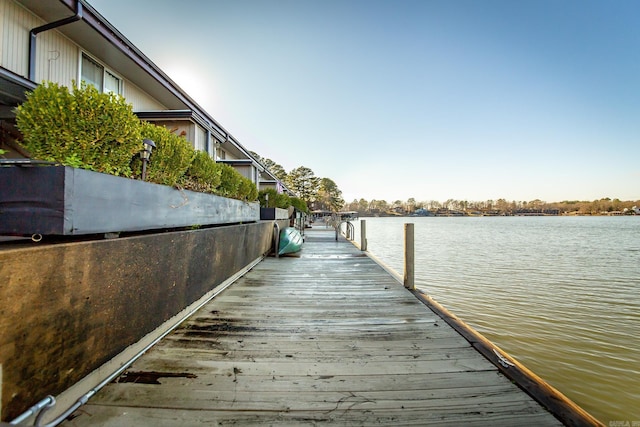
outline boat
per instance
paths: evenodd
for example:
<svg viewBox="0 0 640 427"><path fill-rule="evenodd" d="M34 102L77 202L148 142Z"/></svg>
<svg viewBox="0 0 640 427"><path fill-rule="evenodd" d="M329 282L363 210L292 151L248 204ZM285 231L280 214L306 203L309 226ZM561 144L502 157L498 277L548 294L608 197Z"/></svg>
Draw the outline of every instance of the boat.
<svg viewBox="0 0 640 427"><path fill-rule="evenodd" d="M278 251L278 255L293 253L300 251L303 243L303 237L297 229L293 227L286 227L280 231L280 237Z"/></svg>

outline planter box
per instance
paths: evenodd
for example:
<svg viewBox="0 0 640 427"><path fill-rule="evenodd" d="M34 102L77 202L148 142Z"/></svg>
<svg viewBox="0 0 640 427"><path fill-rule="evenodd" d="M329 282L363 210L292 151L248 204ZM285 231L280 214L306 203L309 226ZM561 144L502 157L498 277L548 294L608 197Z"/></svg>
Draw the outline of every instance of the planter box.
<svg viewBox="0 0 640 427"><path fill-rule="evenodd" d="M289 220L289 212L287 209L275 208L264 208L260 207L260 220Z"/></svg>
<svg viewBox="0 0 640 427"><path fill-rule="evenodd" d="M20 167L0 167L0 234L76 235L136 231L206 225L254 222L260 219L259 203L244 202L208 194L176 189L171 187L63 166L40 166Z"/></svg>

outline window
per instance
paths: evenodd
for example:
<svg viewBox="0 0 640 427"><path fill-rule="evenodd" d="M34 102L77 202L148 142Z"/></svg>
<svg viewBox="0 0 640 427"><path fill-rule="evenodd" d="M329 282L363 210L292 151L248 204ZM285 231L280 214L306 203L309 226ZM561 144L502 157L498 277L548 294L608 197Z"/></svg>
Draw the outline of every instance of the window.
<svg viewBox="0 0 640 427"><path fill-rule="evenodd" d="M121 80L116 76L109 72L110 71L105 70L104 75L105 76L104 81L104 92L113 92L117 94L121 94Z"/></svg>
<svg viewBox="0 0 640 427"><path fill-rule="evenodd" d="M219 146L215 148L216 152L216 157L218 160L222 160L226 159L226 152Z"/></svg>
<svg viewBox="0 0 640 427"><path fill-rule="evenodd" d="M87 55L82 52L81 67L81 80L93 85L102 92L112 92L118 94L122 94L122 80L113 73Z"/></svg>

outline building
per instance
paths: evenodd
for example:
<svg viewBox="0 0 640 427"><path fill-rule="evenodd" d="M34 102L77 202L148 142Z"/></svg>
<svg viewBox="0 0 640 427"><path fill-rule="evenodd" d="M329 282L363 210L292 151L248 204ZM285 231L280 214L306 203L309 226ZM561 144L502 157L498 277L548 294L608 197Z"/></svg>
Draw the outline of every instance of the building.
<svg viewBox="0 0 640 427"><path fill-rule="evenodd" d="M39 82L50 81L67 86L80 81L92 84L100 90L121 94L131 104L138 117L158 125L163 125L183 135L198 150L207 152L214 159L231 165L242 174L253 181L260 190L273 187L275 183L290 194L289 190L238 141L161 70L84 0L0 0L0 144L14 156L23 154L14 142L18 137L13 109L25 100L25 92L34 89Z"/></svg>

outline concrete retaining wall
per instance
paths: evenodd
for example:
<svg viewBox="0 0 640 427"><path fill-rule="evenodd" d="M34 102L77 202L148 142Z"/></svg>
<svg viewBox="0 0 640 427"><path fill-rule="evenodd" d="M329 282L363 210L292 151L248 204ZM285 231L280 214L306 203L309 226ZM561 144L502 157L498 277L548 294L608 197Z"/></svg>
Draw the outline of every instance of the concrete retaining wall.
<svg viewBox="0 0 640 427"><path fill-rule="evenodd" d="M57 395L213 289L226 279L269 251L272 243L273 222L265 221L251 224L96 241L45 245L28 245L10 249L0 246L0 375L2 385L2 420L9 421L47 395Z"/></svg>

